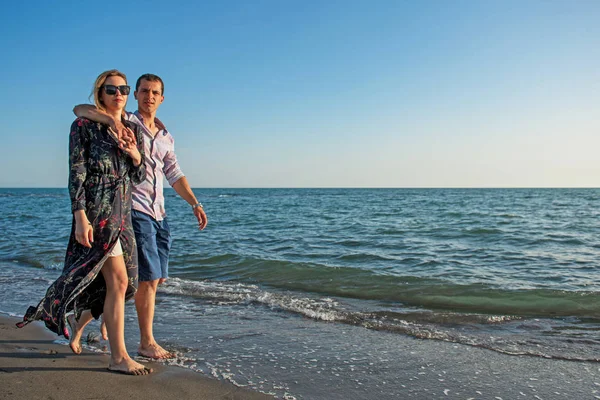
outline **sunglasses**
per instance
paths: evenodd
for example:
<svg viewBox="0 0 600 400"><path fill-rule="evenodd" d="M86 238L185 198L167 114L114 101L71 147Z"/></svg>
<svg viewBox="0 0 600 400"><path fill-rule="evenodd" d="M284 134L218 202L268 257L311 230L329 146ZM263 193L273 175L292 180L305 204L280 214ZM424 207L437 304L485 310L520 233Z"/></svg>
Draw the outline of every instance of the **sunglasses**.
<svg viewBox="0 0 600 400"><path fill-rule="evenodd" d="M123 95L128 95L130 92L130 86L126 85L114 86L116 85L103 85L106 94L109 95L115 95L118 89L122 96Z"/></svg>

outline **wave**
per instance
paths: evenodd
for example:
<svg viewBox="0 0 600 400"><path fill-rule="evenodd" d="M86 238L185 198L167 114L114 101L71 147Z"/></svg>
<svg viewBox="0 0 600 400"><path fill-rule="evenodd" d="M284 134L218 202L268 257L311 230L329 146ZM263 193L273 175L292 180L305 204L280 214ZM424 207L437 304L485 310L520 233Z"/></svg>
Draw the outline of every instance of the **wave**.
<svg viewBox="0 0 600 400"><path fill-rule="evenodd" d="M294 291L355 299L391 302L433 310L456 311L475 313L547 317L573 316L584 317L600 317L600 296L594 287L588 287L586 291L571 291L542 288L536 289L508 289L482 283L460 283L451 281L452 274L403 276L395 274L393 268L383 268L366 270L354 267L327 266L315 263L270 260L228 254L208 258L177 260L180 265L182 260L196 265L171 269L173 276L194 280L204 280L235 281ZM418 263L417 268L424 267Z"/></svg>
<svg viewBox="0 0 600 400"><path fill-rule="evenodd" d="M581 286L582 290L564 290L566 281L560 275L547 276L541 281L546 287L537 288L530 283L527 287L504 287L476 280L477 275L471 276L464 272L444 268L435 257L425 261L422 257L399 257L393 260L373 254L358 253L331 259L338 264L359 262L373 265L369 270L350 266L325 265L313 262L274 260L230 254L225 254L204 258L196 256L173 256L171 264L171 275L178 278L199 281L237 282L241 284L255 284L263 287L364 301L375 301L442 312L457 312L496 315L512 315L520 317L582 317L600 318L600 295L597 283L586 280L586 286L579 285L579 279L575 273L567 285L576 288ZM21 253L7 252L0 260L19 264L25 267L43 268L49 270L62 270L62 252L41 249L34 253ZM397 263L406 264L403 275L396 266ZM311 258L306 254L302 254L302 259ZM547 287L553 285L560 289Z"/></svg>
<svg viewBox="0 0 600 400"><path fill-rule="evenodd" d="M500 235L504 233L505 232L500 229L492 228L476 228L472 229L467 229L463 231L464 234L477 236L480 235Z"/></svg>
<svg viewBox="0 0 600 400"><path fill-rule="evenodd" d="M31 267L36 268L50 270L57 270L62 271L63 267L63 262L54 262L47 260L41 260L39 255L33 254L20 254L13 256L0 258L0 261L9 262L13 264L20 264L27 267ZM46 252L50 255L54 255L54 253Z"/></svg>
<svg viewBox="0 0 600 400"><path fill-rule="evenodd" d="M64 192L58 192L52 193L44 192L34 193L28 192L24 190L21 192L0 192L0 198L56 198L54 199L66 198L68 197L68 193L65 188Z"/></svg>
<svg viewBox="0 0 600 400"><path fill-rule="evenodd" d="M536 319L529 320L519 316L473 314L454 312L435 312L410 308L399 310L360 310L351 305L331 297L307 296L295 293L266 290L256 285L231 282L196 281L176 278L172 278L159 288L161 293L180 296L193 297L223 305L252 303L278 310L286 311L319 321L339 323L363 327L367 329L407 335L415 338L439 340L479 347L511 355L526 355L567 360L600 362L599 358L589 351L590 347L600 347L600 341L594 338L600 329L600 320L588 319L578 325L572 322L562 326L563 332L568 334L558 338L555 326L543 327L544 324L557 325L553 322L540 322ZM485 334L486 330L485 326L494 326L493 335ZM582 328L590 331L588 337L580 337ZM568 335L569 329L578 331L573 335ZM540 335L545 335L545 340L540 340ZM534 331L529 336L525 335L528 331ZM514 330L518 331L518 335L512 334Z"/></svg>

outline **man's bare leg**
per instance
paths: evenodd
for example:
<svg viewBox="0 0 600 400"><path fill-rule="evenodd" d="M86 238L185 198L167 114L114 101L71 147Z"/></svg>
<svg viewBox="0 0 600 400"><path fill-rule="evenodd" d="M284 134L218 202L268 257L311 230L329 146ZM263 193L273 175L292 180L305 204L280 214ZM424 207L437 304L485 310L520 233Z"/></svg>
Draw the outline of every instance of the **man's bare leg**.
<svg viewBox="0 0 600 400"><path fill-rule="evenodd" d="M159 281L158 279L151 281L139 281L138 290L135 296L135 303L137 312L140 331L140 345L138 349L138 354L147 357L157 359L172 358L173 354L167 351L156 342L153 333L153 324L155 305L156 292Z"/></svg>
<svg viewBox="0 0 600 400"><path fill-rule="evenodd" d="M104 317L102 315L101 322L100 330L101 332L101 336L104 340L108 340L108 335L107 331L106 324L104 321Z"/></svg>

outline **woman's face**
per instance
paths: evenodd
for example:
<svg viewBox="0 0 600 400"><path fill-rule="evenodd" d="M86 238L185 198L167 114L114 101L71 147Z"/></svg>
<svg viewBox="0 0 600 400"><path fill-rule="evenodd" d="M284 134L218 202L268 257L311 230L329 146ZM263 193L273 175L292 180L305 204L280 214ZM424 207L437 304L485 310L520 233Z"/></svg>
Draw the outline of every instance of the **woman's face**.
<svg viewBox="0 0 600 400"><path fill-rule="evenodd" d="M109 113L118 112L122 111L125 107L128 97L129 96L124 94L118 89L115 94L111 95L106 93L106 89L107 88L103 87L100 92L100 97L104 106ZM126 81L122 77L118 76L110 76L104 81L104 86L108 85L119 86L127 85Z"/></svg>

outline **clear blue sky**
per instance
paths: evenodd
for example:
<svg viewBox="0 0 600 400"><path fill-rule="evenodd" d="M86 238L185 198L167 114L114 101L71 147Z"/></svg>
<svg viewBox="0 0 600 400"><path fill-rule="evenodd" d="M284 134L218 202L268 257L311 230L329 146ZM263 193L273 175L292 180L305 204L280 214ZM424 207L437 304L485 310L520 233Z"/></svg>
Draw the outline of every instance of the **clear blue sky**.
<svg viewBox="0 0 600 400"><path fill-rule="evenodd" d="M74 104L86 103L95 77L105 69L118 68L127 74L131 85L144 72L159 74L166 83L165 100L158 113L174 136L180 162L193 187L600 187L600 1L489 1L281 0L186 2L153 0L114 2L9 2L0 13L2 152L0 159L0 187L65 187L67 182L68 133ZM131 95L128 110L137 109Z"/></svg>

